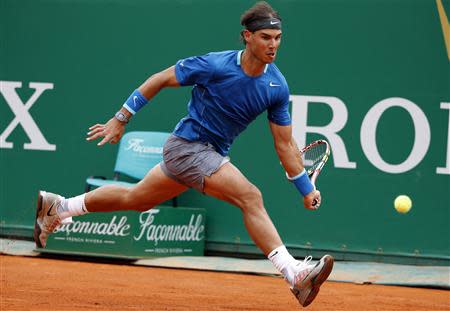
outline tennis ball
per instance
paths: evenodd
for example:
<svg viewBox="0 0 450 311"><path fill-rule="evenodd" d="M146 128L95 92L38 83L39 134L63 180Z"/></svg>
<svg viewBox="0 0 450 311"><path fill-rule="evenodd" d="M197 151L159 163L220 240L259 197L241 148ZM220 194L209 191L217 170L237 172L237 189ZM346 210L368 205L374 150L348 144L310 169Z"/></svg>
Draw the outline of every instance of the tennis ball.
<svg viewBox="0 0 450 311"><path fill-rule="evenodd" d="M404 214L409 212L412 206L412 202L410 198L406 195L398 195L394 202L394 206L397 211L398 212Z"/></svg>

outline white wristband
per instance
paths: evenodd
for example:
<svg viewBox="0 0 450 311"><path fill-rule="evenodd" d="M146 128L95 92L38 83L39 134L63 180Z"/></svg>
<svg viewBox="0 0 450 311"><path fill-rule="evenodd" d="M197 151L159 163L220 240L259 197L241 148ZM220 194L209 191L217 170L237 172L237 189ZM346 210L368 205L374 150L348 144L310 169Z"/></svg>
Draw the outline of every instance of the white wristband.
<svg viewBox="0 0 450 311"><path fill-rule="evenodd" d="M293 177L290 177L286 171L286 176L288 180L293 181L299 178L305 174L306 174L306 170L304 168L299 174Z"/></svg>

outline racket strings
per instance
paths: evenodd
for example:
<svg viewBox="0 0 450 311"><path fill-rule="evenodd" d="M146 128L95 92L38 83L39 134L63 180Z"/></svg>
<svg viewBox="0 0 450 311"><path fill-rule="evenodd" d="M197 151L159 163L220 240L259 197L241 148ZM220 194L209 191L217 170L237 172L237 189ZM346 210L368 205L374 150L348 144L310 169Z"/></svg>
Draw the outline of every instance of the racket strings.
<svg viewBox="0 0 450 311"><path fill-rule="evenodd" d="M307 170L309 174L311 173L318 167L326 153L326 145L324 144L319 144L315 146L314 146L303 153L303 158L304 166Z"/></svg>

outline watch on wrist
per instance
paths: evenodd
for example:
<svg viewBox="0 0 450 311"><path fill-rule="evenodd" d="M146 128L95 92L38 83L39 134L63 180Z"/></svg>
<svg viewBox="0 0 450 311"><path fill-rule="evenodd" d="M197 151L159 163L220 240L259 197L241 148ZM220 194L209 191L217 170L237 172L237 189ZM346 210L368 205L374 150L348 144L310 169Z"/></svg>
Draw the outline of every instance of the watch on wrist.
<svg viewBox="0 0 450 311"><path fill-rule="evenodd" d="M115 114L115 118L119 121L124 123L128 123L129 121L129 119L123 112L119 111Z"/></svg>

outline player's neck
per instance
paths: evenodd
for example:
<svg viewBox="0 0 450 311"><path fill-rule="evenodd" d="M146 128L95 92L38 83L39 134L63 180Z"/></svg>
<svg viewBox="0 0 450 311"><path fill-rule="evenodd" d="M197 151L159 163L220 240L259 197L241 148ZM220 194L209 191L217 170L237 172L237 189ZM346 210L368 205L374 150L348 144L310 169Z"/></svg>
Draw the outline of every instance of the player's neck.
<svg viewBox="0 0 450 311"><path fill-rule="evenodd" d="M261 75L264 72L266 64L262 62L254 56L251 52L246 49L247 50L244 50L241 56L241 67L245 74L249 76L253 76L253 77Z"/></svg>

